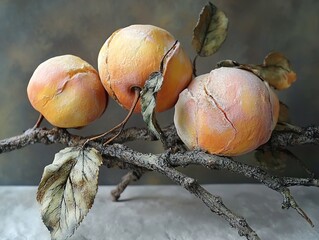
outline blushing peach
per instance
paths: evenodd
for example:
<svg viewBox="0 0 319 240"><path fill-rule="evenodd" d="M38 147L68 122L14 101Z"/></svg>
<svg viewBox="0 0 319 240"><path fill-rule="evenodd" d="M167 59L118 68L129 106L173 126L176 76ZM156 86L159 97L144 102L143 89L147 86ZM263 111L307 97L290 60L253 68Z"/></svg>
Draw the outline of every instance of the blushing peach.
<svg viewBox="0 0 319 240"><path fill-rule="evenodd" d="M98 61L98 69L103 84L109 95L117 101L122 106L127 109L130 109L135 95L131 88L137 87L142 88L152 72L159 71L161 61L166 52L174 45L175 41L174 37L164 29L150 25L132 25L115 31L106 41L99 52ZM164 81L162 87L157 96L157 102L156 111L161 112L173 107L177 100L179 94L189 83L192 77L192 65L190 60L178 42L167 59L164 69ZM141 107L139 102L135 108L135 112L141 112Z"/></svg>
<svg viewBox="0 0 319 240"><path fill-rule="evenodd" d="M213 154L229 156L234 156L243 154L251 151L268 141L277 122L279 113L279 101L277 97L267 84L252 73L247 71L235 68L218 68L209 73L196 77L184 91L180 95L175 107L174 121L178 134L187 147L191 149L199 148Z"/></svg>
<svg viewBox="0 0 319 240"><path fill-rule="evenodd" d="M108 96L99 78L97 71L89 64L80 58L72 55L64 55L51 58L45 61L38 66L34 72L29 82L27 89L28 97L33 107L43 115L52 125L63 128L75 128L85 126L101 116L107 105Z"/></svg>

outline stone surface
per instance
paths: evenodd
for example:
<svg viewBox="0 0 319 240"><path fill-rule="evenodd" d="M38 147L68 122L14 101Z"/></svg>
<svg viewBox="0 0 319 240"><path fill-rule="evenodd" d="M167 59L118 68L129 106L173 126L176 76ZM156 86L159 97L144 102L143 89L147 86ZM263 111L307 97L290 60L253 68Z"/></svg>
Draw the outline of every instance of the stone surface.
<svg viewBox="0 0 319 240"><path fill-rule="evenodd" d="M130 186L124 193L120 202L112 202L109 193L113 186L100 186L93 208L70 240L108 240L115 239L120 240L134 239L143 240L156 239L186 240L197 239L230 240L244 239L222 219L216 215L211 213L202 202L191 195L185 190L177 186ZM298 187L292 188L292 192L299 204L314 222L314 229L292 209L286 210L281 210L281 195L261 185L245 184L219 184L217 185L205 185L205 188L214 194L222 197L225 204L235 212L245 217L250 225L259 235L263 240L284 239L294 240L307 239L319 239L319 213L318 209L319 193L317 188ZM0 240L50 240L50 235L40 218L39 207L35 199L36 187L0 187Z"/></svg>

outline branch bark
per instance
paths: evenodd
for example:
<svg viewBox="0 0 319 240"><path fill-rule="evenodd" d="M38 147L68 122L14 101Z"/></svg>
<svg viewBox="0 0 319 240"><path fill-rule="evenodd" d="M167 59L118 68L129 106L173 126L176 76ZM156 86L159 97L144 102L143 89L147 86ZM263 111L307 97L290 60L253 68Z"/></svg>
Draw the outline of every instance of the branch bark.
<svg viewBox="0 0 319 240"><path fill-rule="evenodd" d="M184 188L202 201L210 210L223 218L233 227L237 229L239 235L244 236L248 239L260 239L256 233L248 224L243 217L238 216L225 206L220 197L210 193L201 186L193 179L179 172L174 168L179 166L198 165L214 170L225 170L238 173L258 181L270 188L280 193L283 197L282 208L287 208L292 207L313 226L311 220L297 204L290 192L289 187L296 186L319 186L319 180L312 178L275 177L269 174L261 168L238 162L230 158L208 154L199 150L187 151L184 145L179 138L173 124L163 129L169 149L161 154L143 154L133 150L121 144L125 142L137 140L152 141L157 140L146 128L132 128L124 130L110 145L103 146L103 142L107 139L112 137L112 133L97 141L90 141L88 145L95 148L102 153L104 160L104 164L108 167L117 167L131 169L122 180L112 193L114 200L117 200L128 185L133 181L137 180L147 171L156 171L163 174ZM88 138L76 135L70 134L67 130L55 128L51 129L37 128L32 128L17 136L5 139L0 141L0 153L9 152L35 143L50 144L59 143L68 146L82 146ZM312 127L301 128L297 127L274 131L270 140L259 148L265 150L284 149L290 146L309 144L319 144L319 126L310 126Z"/></svg>

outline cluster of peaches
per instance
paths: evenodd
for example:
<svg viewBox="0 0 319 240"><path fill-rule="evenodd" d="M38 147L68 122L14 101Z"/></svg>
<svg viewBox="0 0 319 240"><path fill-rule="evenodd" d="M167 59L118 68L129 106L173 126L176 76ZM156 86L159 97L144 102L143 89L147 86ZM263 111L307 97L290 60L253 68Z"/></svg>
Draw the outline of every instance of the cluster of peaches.
<svg viewBox="0 0 319 240"><path fill-rule="evenodd" d="M189 149L201 149L213 154L232 156L243 154L253 150L268 141L277 122L279 113L279 100L267 83L263 81L251 72L236 68L221 67L213 70L209 73L193 78L193 65L179 43L165 66L163 73L164 81L162 87L157 96L156 111L162 112L175 106L174 122L177 132L181 139ZM85 126L101 116L106 109L109 95L126 109L130 109L135 95L134 90L141 90L152 72L158 71L162 58L175 42L174 37L164 29L149 25L133 25L116 31L105 42L98 55L98 72L89 64L80 58L72 55L66 55L54 57L40 64L34 72L28 85L27 91L29 99L33 107L43 115L52 125L63 128L76 128ZM134 112L141 112L140 102L135 107Z"/></svg>

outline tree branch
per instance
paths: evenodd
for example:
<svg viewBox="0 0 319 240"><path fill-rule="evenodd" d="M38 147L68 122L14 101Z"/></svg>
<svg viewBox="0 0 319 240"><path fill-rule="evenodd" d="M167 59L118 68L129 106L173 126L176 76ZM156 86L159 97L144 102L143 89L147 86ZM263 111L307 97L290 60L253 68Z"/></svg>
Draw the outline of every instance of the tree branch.
<svg viewBox="0 0 319 240"><path fill-rule="evenodd" d="M139 179L145 171L156 171L161 173L183 187L198 198L202 200L211 211L224 218L231 226L236 228L241 236L245 236L248 239L260 239L257 235L249 226L243 217L239 217L226 207L222 202L221 198L208 192L193 179L177 171L174 167L193 165L200 165L213 170L225 170L242 174L247 177L257 180L272 189L280 193L283 197L282 208L287 208L292 207L312 225L311 221L301 208L298 205L291 194L288 187L295 186L319 186L319 179L307 178L277 177L269 174L260 168L246 164L238 162L230 158L213 155L197 150L191 151L187 151L184 145L179 138L173 124L163 130L168 145L170 149L162 154L142 154L120 144L125 142L137 140L152 141L156 140L154 136L145 128L131 128L122 132L120 136L113 141L111 145L103 146L105 139L112 137L112 133L98 141L92 141L87 144L101 152L104 158L104 164L109 167L117 167L131 169L112 193L115 200L119 198L121 194L128 185L131 182ZM42 128L32 128L17 136L6 139L0 141L0 153L9 152L35 143L50 144L59 143L68 146L82 146L87 138L71 134L67 130L55 128L49 130ZM304 128L285 128L282 130L274 131L270 140L259 148L265 150L284 149L290 146L309 144L319 144L319 127L313 126Z"/></svg>
<svg viewBox="0 0 319 240"><path fill-rule="evenodd" d="M112 200L117 202L121 195L129 184L135 181L139 180L146 171L145 169L141 168L137 168L135 169L130 171L122 177L121 181L116 187L116 188L111 191Z"/></svg>
<svg viewBox="0 0 319 240"><path fill-rule="evenodd" d="M171 155L169 152L160 155L146 154L139 153L134 151L123 145L117 144L111 145L113 146L108 146L104 149L98 149L104 155L119 158L123 161L136 165L140 167L144 167L152 171L156 171L163 174L172 180L176 183L180 185L198 198L202 200L207 207L213 212L225 219L231 226L236 228L240 236L246 236L247 239L256 240L260 239L256 233L250 228L246 221L243 217L239 217L226 207L219 196L215 196L210 193L198 184L194 179L187 176L179 172L174 168L169 166L167 162Z"/></svg>

